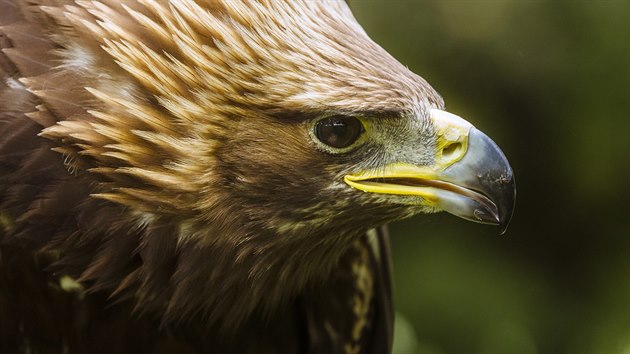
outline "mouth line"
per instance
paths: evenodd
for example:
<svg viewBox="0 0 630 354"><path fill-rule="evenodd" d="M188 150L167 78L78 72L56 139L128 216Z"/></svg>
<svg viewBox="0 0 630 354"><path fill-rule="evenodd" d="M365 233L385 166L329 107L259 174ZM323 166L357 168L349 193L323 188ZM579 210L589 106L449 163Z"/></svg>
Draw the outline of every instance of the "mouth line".
<svg viewBox="0 0 630 354"><path fill-rule="evenodd" d="M391 193L402 195L416 195L431 200L427 191L433 190L437 191L443 197L446 195L456 195L464 198L473 201L482 208L474 211L474 215L477 221L482 221L483 217L477 213L485 210L484 214L488 214L493 215L493 224L498 223L498 210L496 204L487 196L483 193L476 190L467 188L456 184L441 180L420 178L416 177L374 177L354 181L353 183L362 184L366 186L387 188L399 186L400 193Z"/></svg>
<svg viewBox="0 0 630 354"><path fill-rule="evenodd" d="M482 193L451 183L445 181L430 179L406 177L377 177L373 178L369 178L355 182L370 185L398 185L411 187L430 188L434 188L452 192L471 198L477 198L482 197L490 201L489 198Z"/></svg>

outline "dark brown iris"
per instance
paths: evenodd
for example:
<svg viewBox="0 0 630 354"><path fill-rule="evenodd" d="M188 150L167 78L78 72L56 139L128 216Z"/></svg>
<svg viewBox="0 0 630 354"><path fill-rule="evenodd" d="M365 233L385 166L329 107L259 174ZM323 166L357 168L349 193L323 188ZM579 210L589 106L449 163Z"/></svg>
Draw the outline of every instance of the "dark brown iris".
<svg viewBox="0 0 630 354"><path fill-rule="evenodd" d="M315 128L315 136L323 143L334 148L345 148L351 146L361 135L364 131L362 123L356 118L351 116L335 115L323 119L317 122Z"/></svg>

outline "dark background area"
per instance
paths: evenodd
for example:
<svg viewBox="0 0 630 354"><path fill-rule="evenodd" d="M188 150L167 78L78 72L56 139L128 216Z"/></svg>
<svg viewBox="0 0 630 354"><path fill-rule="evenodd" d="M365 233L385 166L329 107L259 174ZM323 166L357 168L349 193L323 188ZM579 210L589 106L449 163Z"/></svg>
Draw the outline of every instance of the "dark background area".
<svg viewBox="0 0 630 354"><path fill-rule="evenodd" d="M391 225L395 274L395 297L397 312L395 352L431 354L630 354L630 113L630 3L626 1L490 1L438 0L404 1L350 1L355 15L371 37L409 68L429 81L444 97L449 111L464 117L495 140L508 157L515 172L518 193L514 218L506 235L499 237L497 228L470 223L445 214L418 217Z"/></svg>

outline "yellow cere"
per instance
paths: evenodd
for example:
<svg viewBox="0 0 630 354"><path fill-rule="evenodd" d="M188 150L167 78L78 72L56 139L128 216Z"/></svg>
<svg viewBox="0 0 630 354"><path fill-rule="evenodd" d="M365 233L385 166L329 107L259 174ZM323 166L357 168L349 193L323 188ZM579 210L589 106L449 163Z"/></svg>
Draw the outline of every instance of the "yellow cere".
<svg viewBox="0 0 630 354"><path fill-rule="evenodd" d="M467 121L458 116L442 110L432 109L430 113L431 118L436 128L437 141L436 152L436 169L442 170L463 158L467 150L469 131L473 126Z"/></svg>

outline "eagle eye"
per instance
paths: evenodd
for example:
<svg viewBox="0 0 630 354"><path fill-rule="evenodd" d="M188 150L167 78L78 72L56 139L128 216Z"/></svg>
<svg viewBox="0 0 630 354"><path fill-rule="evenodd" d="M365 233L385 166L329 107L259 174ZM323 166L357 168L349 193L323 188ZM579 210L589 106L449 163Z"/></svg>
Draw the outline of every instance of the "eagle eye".
<svg viewBox="0 0 630 354"><path fill-rule="evenodd" d="M340 115L334 115L322 119L316 122L314 132L317 139L324 144L330 147L340 149L347 148L357 141L361 135L365 130L361 121L355 117Z"/></svg>

